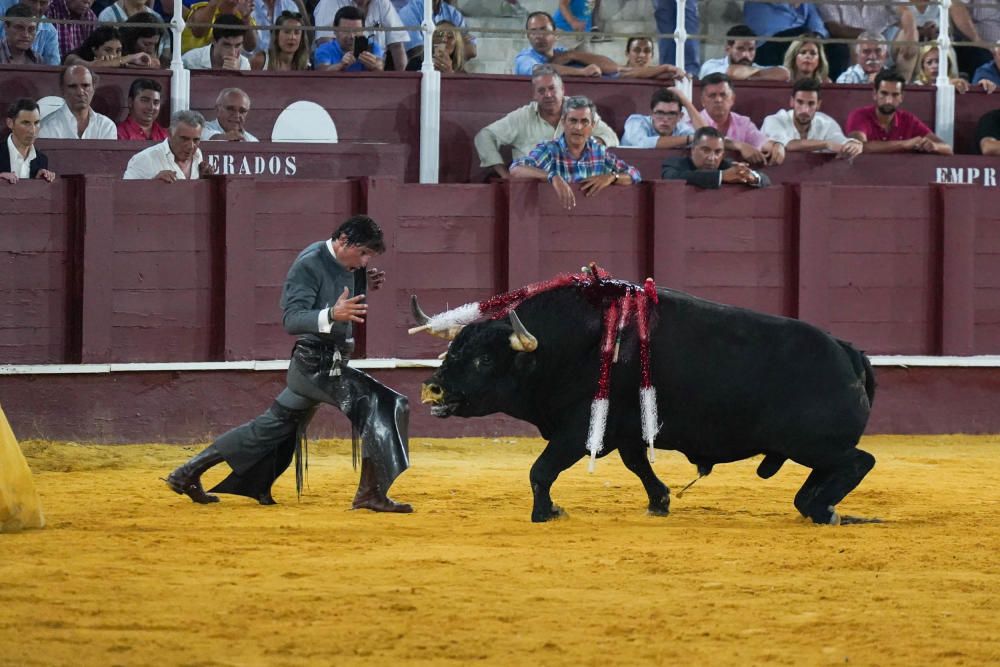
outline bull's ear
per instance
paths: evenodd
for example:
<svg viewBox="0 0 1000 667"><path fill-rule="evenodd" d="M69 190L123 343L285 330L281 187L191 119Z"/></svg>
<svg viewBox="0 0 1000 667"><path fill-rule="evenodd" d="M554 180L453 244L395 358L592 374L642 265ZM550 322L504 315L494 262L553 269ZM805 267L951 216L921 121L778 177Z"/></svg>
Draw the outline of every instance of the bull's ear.
<svg viewBox="0 0 1000 667"><path fill-rule="evenodd" d="M538 346L538 341L526 328L520 320L515 311L511 310L509 316L514 331L511 335L509 340L512 349L521 352L534 352Z"/></svg>

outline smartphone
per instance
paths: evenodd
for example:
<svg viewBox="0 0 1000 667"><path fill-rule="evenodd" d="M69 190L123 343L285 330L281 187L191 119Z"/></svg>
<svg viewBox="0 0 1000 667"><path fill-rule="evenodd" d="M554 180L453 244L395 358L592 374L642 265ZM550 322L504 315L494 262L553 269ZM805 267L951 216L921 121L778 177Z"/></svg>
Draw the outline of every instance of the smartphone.
<svg viewBox="0 0 1000 667"><path fill-rule="evenodd" d="M368 37L364 35L359 35L354 37L353 51L354 57L357 58L364 52L370 50L369 41Z"/></svg>

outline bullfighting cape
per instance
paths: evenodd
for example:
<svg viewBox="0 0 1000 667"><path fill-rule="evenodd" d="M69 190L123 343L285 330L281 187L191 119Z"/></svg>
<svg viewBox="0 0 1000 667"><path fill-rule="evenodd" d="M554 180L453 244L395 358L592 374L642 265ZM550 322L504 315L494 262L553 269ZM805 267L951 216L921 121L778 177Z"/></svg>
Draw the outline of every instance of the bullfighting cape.
<svg viewBox="0 0 1000 667"><path fill-rule="evenodd" d="M16 532L24 529L44 527L44 518L39 500L28 465L10 427L5 415L0 408L0 532Z"/></svg>

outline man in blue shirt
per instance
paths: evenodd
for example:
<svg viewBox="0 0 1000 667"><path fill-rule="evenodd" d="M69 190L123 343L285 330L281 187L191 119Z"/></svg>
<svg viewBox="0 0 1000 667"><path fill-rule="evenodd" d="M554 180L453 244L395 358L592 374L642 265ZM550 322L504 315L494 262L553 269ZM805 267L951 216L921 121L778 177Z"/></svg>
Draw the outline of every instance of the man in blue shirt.
<svg viewBox="0 0 1000 667"><path fill-rule="evenodd" d="M314 56L314 65L317 70L355 72L384 70L384 51L376 40L368 40L366 49L355 56L354 51L355 37L363 36L363 26L364 16L360 9L352 5L348 5L339 9L335 15L333 24L336 31L336 39L326 42L316 49Z"/></svg>
<svg viewBox="0 0 1000 667"><path fill-rule="evenodd" d="M826 39L829 35L823 20L813 3L789 3L751 2L744 2L744 21L758 36L794 37L807 32L815 33ZM787 41L773 42L768 41L758 45L755 62L763 66L777 66L783 63L785 53L789 45Z"/></svg>
<svg viewBox="0 0 1000 667"><path fill-rule="evenodd" d="M560 76L578 76L599 77L606 74L616 74L619 66L609 58L592 53L575 50L570 51L556 45L555 25L552 16L546 12L533 12L527 17L526 26L530 46L517 54L514 63L514 75L531 76L534 66L541 64L551 64Z"/></svg>
<svg viewBox="0 0 1000 667"><path fill-rule="evenodd" d="M992 48L993 60L982 65L976 69L973 78L973 84L976 84L985 79L991 81L1000 86L1000 42Z"/></svg>
<svg viewBox="0 0 1000 667"><path fill-rule="evenodd" d="M649 148L682 148L690 145L694 132L694 127L701 127L705 125L704 120L687 97L678 89L660 88L654 92L650 105L651 115L632 114L626 121L622 143L622 147ZM683 117L683 110L687 111L690 122Z"/></svg>
<svg viewBox="0 0 1000 667"><path fill-rule="evenodd" d="M664 34L670 34L675 32L676 28L677 4L676 0L654 0L654 17L658 32ZM698 74L700 67L699 53L700 49L698 40L688 38L685 43L684 53L685 59L685 70L693 76ZM699 25L698 2L694 0L688 0L685 5L684 24L684 30L689 36L699 34ZM673 38L666 37L659 40L660 63L676 65L676 45Z"/></svg>
<svg viewBox="0 0 1000 667"><path fill-rule="evenodd" d="M477 56L476 37L467 32L467 25L463 14L452 5L442 0L433 0L432 11L432 19L435 26L442 21L449 22L461 30L464 43L464 60L467 62ZM424 15L424 0L411 0L399 10L400 19L404 26L416 26L422 24ZM423 32L418 30L409 32L409 40L406 46L408 57L413 58L423 55Z"/></svg>
<svg viewBox="0 0 1000 667"><path fill-rule="evenodd" d="M54 25L50 23L38 23L36 33L31 50L40 60L44 64L57 66L61 64L61 58L58 35ZM20 4L28 5L35 17L43 18L52 0L24 0ZM18 0L0 0L0 15L4 15L9 8L19 3ZM0 41L5 37L4 26L0 21Z"/></svg>

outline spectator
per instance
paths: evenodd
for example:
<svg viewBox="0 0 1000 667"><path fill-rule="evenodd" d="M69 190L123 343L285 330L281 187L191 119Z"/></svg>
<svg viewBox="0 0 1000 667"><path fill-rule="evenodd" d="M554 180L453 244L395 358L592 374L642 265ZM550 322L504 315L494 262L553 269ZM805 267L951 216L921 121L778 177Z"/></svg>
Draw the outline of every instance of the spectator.
<svg viewBox="0 0 1000 667"><path fill-rule="evenodd" d="M806 78L797 80L793 86L789 109L782 110L765 118L761 130L767 137L784 145L786 151L819 151L836 153L838 157L853 158L862 153L863 146L859 139L848 139L843 133L838 123L830 116L820 111L822 85L814 79Z"/></svg>
<svg viewBox="0 0 1000 667"><path fill-rule="evenodd" d="M819 3L819 10L831 38L848 39L891 42L897 39L912 42L919 41L915 18L912 10L903 4L897 5L895 10L874 0L859 0L858 5ZM827 56L830 63L831 75L841 84L840 74L849 68L850 52L846 44L827 44ZM908 79L917 59L917 48L913 46L897 47L894 57L897 69ZM886 56L883 60L883 66L890 57L886 48ZM847 83L865 83L870 81L861 80Z"/></svg>
<svg viewBox="0 0 1000 667"><path fill-rule="evenodd" d="M921 47L918 61L917 72L912 83L920 85L935 85L939 74L940 66L939 48L934 42ZM969 82L958 75L957 68L957 56L953 49L949 49L948 74L949 82L954 86L956 91L965 94L970 88ZM980 87L988 94L992 93L997 87L997 83L989 78L980 78L978 82L972 85Z"/></svg>
<svg viewBox="0 0 1000 667"><path fill-rule="evenodd" d="M352 5L346 5L338 10L334 18L334 24L337 36L335 40L326 42L317 48L313 58L317 70L350 72L377 71L384 71L384 53L378 41L365 37L363 31L363 16L360 9Z"/></svg>
<svg viewBox="0 0 1000 667"><path fill-rule="evenodd" d="M139 179L148 180L156 179L170 183L180 180L194 180L211 174L216 171L209 163L204 161L199 146L205 121L203 116L197 111L184 110L175 112L171 117L170 134L168 138L136 154L129 160L123 178L127 180Z"/></svg>
<svg viewBox="0 0 1000 667"><path fill-rule="evenodd" d="M451 4L442 0L433 0L432 9L432 19L436 27L443 23L457 27L461 32L461 38L463 42L463 51L460 55L464 63L477 56L476 38L468 32L468 28L463 14ZM398 13L402 24L413 26L421 25L423 20L424 0L409 0ZM418 30L407 33L409 40L406 46L408 58L423 57L423 32Z"/></svg>
<svg viewBox="0 0 1000 667"><path fill-rule="evenodd" d="M253 70L279 71L303 71L310 70L308 41L303 31L304 20L302 14L295 12L283 11L277 18L275 22L276 27L274 37L267 40L269 45L266 51L258 51L250 62Z"/></svg>
<svg viewBox="0 0 1000 667"><path fill-rule="evenodd" d="M437 26L433 36L432 53L434 68L438 71L446 73L464 73L466 48L463 33L453 24L447 21L440 21Z"/></svg>
<svg viewBox="0 0 1000 667"><path fill-rule="evenodd" d="M92 0L52 0L47 16L52 19L80 21L84 23L66 24L57 24L58 41L61 52L64 56L80 47L96 26L97 16L91 9Z"/></svg>
<svg viewBox="0 0 1000 667"><path fill-rule="evenodd" d="M527 17L526 26L530 46L518 53L514 62L514 75L530 76L535 65L542 64L551 64L561 76L584 76L599 77L603 74L615 74L618 70L618 65L606 57L578 50L571 51L556 45L555 25L552 18L547 12L533 12Z"/></svg>
<svg viewBox="0 0 1000 667"><path fill-rule="evenodd" d="M747 25L759 36L778 37L791 37L809 33L825 38L829 36L822 18L813 3L803 2L780 3L776 2L748 2L743 4L744 18ZM789 43L782 41L766 41L757 48L754 62L762 66L777 66L784 62Z"/></svg>
<svg viewBox="0 0 1000 667"><path fill-rule="evenodd" d="M157 120L160 114L162 86L158 82L148 79L140 78L133 81L130 87L128 97L128 117L117 126L117 135L119 140L143 140L162 141L168 137L167 130L158 124Z"/></svg>
<svg viewBox="0 0 1000 667"><path fill-rule="evenodd" d="M391 28L387 31L373 31L368 40L377 42L379 49L391 59L391 70L404 71L407 65L407 59L405 47L409 37L407 32L398 29L403 25L396 10L389 0L320 0L314 11L316 27L327 27L333 25L335 17L340 9L347 6L353 6L361 11L364 26L368 28ZM332 31L317 31L317 45L330 41L333 36Z"/></svg>
<svg viewBox="0 0 1000 667"><path fill-rule="evenodd" d="M650 104L651 115L632 114L626 121L622 141L624 147L668 149L690 146L694 131L693 124L697 127L705 126L701 116L680 89L660 88L653 93ZM687 110L687 121L683 116Z"/></svg>
<svg viewBox="0 0 1000 667"><path fill-rule="evenodd" d="M922 152L948 155L953 152L951 147L934 134L927 126L911 113L899 108L903 101L903 86L906 80L899 72L887 71L878 74L875 79L874 88L875 105L854 110L849 115L846 128L849 135L865 143L864 150L871 153Z"/></svg>
<svg viewBox="0 0 1000 667"><path fill-rule="evenodd" d="M756 52L756 35L747 25L735 25L727 33L727 41L725 49L725 56L705 61L699 73L699 79L705 79L709 74L720 73L725 74L732 80L740 80L753 79L757 80L788 81L789 73L784 67L761 67L754 64L754 60Z"/></svg>
<svg viewBox="0 0 1000 667"><path fill-rule="evenodd" d="M1000 0L975 0L970 8L966 8L969 15L969 25L964 25L961 19L954 14L950 15L955 24L956 30L953 39L957 41L963 41L984 42L994 44L1000 42ZM980 66L990 61L990 54L989 49L971 46L961 46L956 47L959 63L959 71L972 74ZM952 0L953 9L958 4L965 4L958 0Z"/></svg>
<svg viewBox="0 0 1000 667"><path fill-rule="evenodd" d="M63 106L47 115L41 122L40 138L53 139L117 139L117 128L111 119L93 110L90 106L98 79L85 65L72 65L64 68L61 75L61 91L65 102Z"/></svg>
<svg viewBox="0 0 1000 667"><path fill-rule="evenodd" d="M33 49L38 25L31 9L23 4L17 4L7 10L3 23L5 27L4 35L0 42L0 64L23 65L31 65L44 64L39 56Z"/></svg>
<svg viewBox="0 0 1000 667"><path fill-rule="evenodd" d="M725 74L715 73L709 75L702 80L701 98L703 109L700 115L707 125L717 128L725 140L726 148L738 151L743 159L755 165L764 163L771 164L780 164L784 159L784 148L780 143L769 140L754 124L749 117L732 112L736 97L729 78Z"/></svg>
<svg viewBox="0 0 1000 667"><path fill-rule="evenodd" d="M259 141L255 136L245 130L245 123L251 107L250 98L245 92L238 88L226 88L219 93L216 103L217 118L213 121L204 122L201 137L203 141L215 140L257 142Z"/></svg>
<svg viewBox="0 0 1000 667"><path fill-rule="evenodd" d="M163 28L146 25L134 25L138 24L150 24L163 23L155 14L148 12L141 12L128 18L125 25L121 26L119 30L122 40L123 54L127 56L139 53L146 53L149 57L149 68L160 68L162 62L168 62L170 57L169 50L161 49L164 32Z"/></svg>
<svg viewBox="0 0 1000 667"><path fill-rule="evenodd" d="M627 65L618 68L618 78L653 78L673 80L687 78L686 73L671 64L662 64L656 65L652 64L653 42L651 38L643 36L635 36L628 39L626 45Z"/></svg>
<svg viewBox="0 0 1000 667"><path fill-rule="evenodd" d="M59 47L58 34L53 23L37 23L35 34L31 49L35 56L44 64L57 66L61 63L62 57ZM28 7L33 17L43 18L48 10L51 0L22 0L21 4ZM17 0L0 0L0 14L4 14L18 4ZM5 39L5 23L0 20L0 42Z"/></svg>
<svg viewBox="0 0 1000 667"><path fill-rule="evenodd" d="M978 84L984 81L988 81L996 85L1000 85L1000 42L997 42L992 50L993 59L977 68L973 77L973 84Z"/></svg>
<svg viewBox="0 0 1000 667"><path fill-rule="evenodd" d="M128 56L122 56L122 44L119 32L115 27L103 25L95 29L78 49L64 57L64 65L83 64L88 64L94 67L101 67L114 68L129 66L138 67L150 67L151 59L147 54L142 52Z"/></svg>
<svg viewBox="0 0 1000 667"><path fill-rule="evenodd" d="M587 36L592 32L601 32L596 26L596 18L599 12L601 0L558 0L558 6L553 18L554 25L557 30L574 33L582 33ZM604 36L600 34L595 41L604 41ZM581 39L577 45L581 44L585 41Z"/></svg>
<svg viewBox="0 0 1000 667"><path fill-rule="evenodd" d="M879 73L886 69L886 64L888 57L888 48L878 35L874 33L861 33L857 39L854 49L857 61L854 65L843 71L835 82L841 84L862 84L871 83Z"/></svg>
<svg viewBox="0 0 1000 667"><path fill-rule="evenodd" d="M222 14L216 18L212 32L212 43L207 46L195 48L185 53L182 57L185 68L192 70L216 69L235 70L250 70L250 62L242 53L245 43L245 37L249 32L238 17L230 14Z"/></svg>
<svg viewBox="0 0 1000 667"><path fill-rule="evenodd" d="M256 50L256 31L250 28L256 25L252 15L254 0L210 0L206 2L198 2L189 6L190 12L185 19L187 24L182 34L181 41L182 54L186 55L192 50L209 47L215 41L214 32L220 18L225 17L235 18L236 22L227 21L224 25L241 26L243 38L242 48L251 53ZM210 69L208 66L195 69ZM204 27L195 24L206 24Z"/></svg>
<svg viewBox="0 0 1000 667"><path fill-rule="evenodd" d="M822 84L831 82L829 75L829 65L822 45L818 40L819 36L811 33L805 33L799 38L792 42L785 54L784 67L789 71L791 80L796 81L802 78L811 78Z"/></svg>
<svg viewBox="0 0 1000 667"><path fill-rule="evenodd" d="M47 157L34 147L40 128L40 114L38 105L31 99L23 98L15 101L8 109L5 123L10 133L4 145L6 149L0 150L0 180L15 184L22 179L42 179L51 183L55 178L55 174L48 169Z"/></svg>
<svg viewBox="0 0 1000 667"><path fill-rule="evenodd" d="M474 140L481 167L492 169L503 179L510 176L500 152L502 146L511 146L514 159L527 155L538 143L558 139L563 133L562 112L564 96L563 81L552 65L537 65L532 74L533 101L517 109L486 127L477 134ZM593 136L608 147L618 146L618 137L610 127L595 115Z"/></svg>
<svg viewBox="0 0 1000 667"><path fill-rule="evenodd" d="M117 0L101 11L98 15L98 21L102 23L123 23L136 14L145 13L150 13L154 15L162 21L162 17L157 13L148 7L146 0Z"/></svg>
<svg viewBox="0 0 1000 667"><path fill-rule="evenodd" d="M753 187L766 187L770 185L770 181L766 174L752 169L745 163L735 163L725 157L725 138L717 129L710 127L702 127L695 132L692 143L689 156L673 157L668 158L663 162L661 176L665 180L685 180L687 184L702 188L713 189L719 188L724 184L735 184Z"/></svg>
<svg viewBox="0 0 1000 667"><path fill-rule="evenodd" d="M277 25L277 19L284 14L297 15L300 26L309 24L302 18L308 15L304 5L298 0L256 0L253 5L252 14L253 23L257 25ZM254 31L256 38L256 53L268 53L271 45L272 29L268 28ZM307 37L301 41L305 41L307 54L310 49L310 41Z"/></svg>
<svg viewBox="0 0 1000 667"><path fill-rule="evenodd" d="M976 131L976 143L980 153L984 155L1000 155L1000 110L994 110L986 113L978 120Z"/></svg>
<svg viewBox="0 0 1000 667"><path fill-rule="evenodd" d="M592 137L597 118L595 105L586 97L579 96L565 98L563 106L562 121L565 131L559 138L540 143L527 155L517 159L511 164L510 177L533 178L551 182L562 205L569 210L575 206L575 196L568 183L579 182L584 193L589 197L612 185L629 185L641 181L639 171L609 153L603 144Z"/></svg>
<svg viewBox="0 0 1000 667"><path fill-rule="evenodd" d="M665 34L672 34L676 31L677 4L676 0L654 0L654 18L658 33ZM692 76L698 74L700 67L700 45L698 40L687 38L684 47L685 65L684 69ZM699 34L699 26L698 1L689 1L685 3L684 24L684 30L689 36ZM660 63L676 65L676 45L674 39L669 37L664 37L659 40Z"/></svg>

